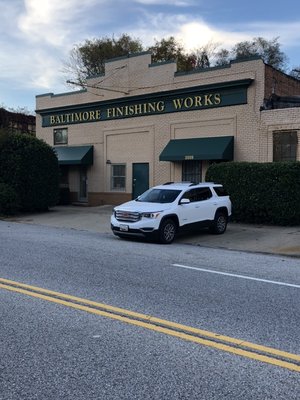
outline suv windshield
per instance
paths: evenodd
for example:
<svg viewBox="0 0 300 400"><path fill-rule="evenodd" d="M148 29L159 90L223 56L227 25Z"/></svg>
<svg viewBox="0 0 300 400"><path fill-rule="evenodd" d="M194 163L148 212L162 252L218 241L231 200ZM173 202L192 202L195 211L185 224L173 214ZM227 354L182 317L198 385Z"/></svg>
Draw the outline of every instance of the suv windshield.
<svg viewBox="0 0 300 400"><path fill-rule="evenodd" d="M172 203L178 196L181 192L181 190L160 189L150 189L138 197L137 201L141 202L160 203Z"/></svg>

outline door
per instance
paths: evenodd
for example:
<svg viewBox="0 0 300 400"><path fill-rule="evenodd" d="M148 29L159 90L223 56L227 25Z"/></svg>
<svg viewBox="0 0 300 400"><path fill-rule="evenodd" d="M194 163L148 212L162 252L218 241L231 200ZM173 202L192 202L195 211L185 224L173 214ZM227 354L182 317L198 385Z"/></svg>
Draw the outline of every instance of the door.
<svg viewBox="0 0 300 400"><path fill-rule="evenodd" d="M135 163L133 164L132 183L132 195L134 199L136 198L147 190L149 189L149 163Z"/></svg>
<svg viewBox="0 0 300 400"><path fill-rule="evenodd" d="M182 215L184 215L184 219L182 219L182 224L191 224L207 220L212 220L214 216L216 205L214 201L212 201L212 193L209 187L203 187L199 188L192 189L185 193L183 197L189 199L190 203L182 205Z"/></svg>
<svg viewBox="0 0 300 400"><path fill-rule="evenodd" d="M87 172L86 167L81 167L80 172L80 186L79 197L79 201L83 202L87 202Z"/></svg>

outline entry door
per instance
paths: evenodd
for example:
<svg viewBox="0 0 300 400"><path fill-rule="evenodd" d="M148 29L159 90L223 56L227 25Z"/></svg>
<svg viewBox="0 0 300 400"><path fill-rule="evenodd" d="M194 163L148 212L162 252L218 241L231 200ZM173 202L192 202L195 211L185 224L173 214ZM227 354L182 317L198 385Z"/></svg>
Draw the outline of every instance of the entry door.
<svg viewBox="0 0 300 400"><path fill-rule="evenodd" d="M133 164L132 187L132 194L133 198L136 198L147 190L149 189L149 163L135 163Z"/></svg>
<svg viewBox="0 0 300 400"><path fill-rule="evenodd" d="M86 202L87 200L87 172L86 167L81 167L80 172L80 188L79 197L79 201Z"/></svg>

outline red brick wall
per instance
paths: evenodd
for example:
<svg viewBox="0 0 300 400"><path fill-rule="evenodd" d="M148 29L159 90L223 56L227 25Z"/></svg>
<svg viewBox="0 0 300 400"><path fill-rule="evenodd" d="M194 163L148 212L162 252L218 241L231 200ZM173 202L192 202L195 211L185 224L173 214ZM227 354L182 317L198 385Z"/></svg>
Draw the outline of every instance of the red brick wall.
<svg viewBox="0 0 300 400"><path fill-rule="evenodd" d="M279 71L268 65L265 65L265 98L269 98L272 94L276 94L278 96L289 96L300 95L300 81Z"/></svg>

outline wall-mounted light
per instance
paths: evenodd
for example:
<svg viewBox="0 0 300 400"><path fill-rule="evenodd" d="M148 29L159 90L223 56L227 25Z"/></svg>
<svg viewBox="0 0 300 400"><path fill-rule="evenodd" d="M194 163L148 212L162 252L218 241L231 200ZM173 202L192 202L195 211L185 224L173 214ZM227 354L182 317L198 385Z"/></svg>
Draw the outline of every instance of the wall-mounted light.
<svg viewBox="0 0 300 400"><path fill-rule="evenodd" d="M107 160L106 163L107 164L111 164L111 160Z"/></svg>

